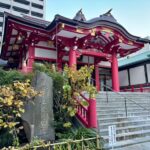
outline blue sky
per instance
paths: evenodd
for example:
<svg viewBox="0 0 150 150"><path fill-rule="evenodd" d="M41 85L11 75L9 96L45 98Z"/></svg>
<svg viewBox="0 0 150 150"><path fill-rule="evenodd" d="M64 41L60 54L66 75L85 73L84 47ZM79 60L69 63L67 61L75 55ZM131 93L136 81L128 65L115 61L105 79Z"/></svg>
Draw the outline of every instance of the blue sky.
<svg viewBox="0 0 150 150"><path fill-rule="evenodd" d="M131 34L143 37L148 36L150 36L150 0L47 0L46 5L46 20L48 20L52 21L55 15L58 14L69 18L73 18L78 10L82 8L83 12L84 13L87 20L98 16L106 12L111 8L113 8L112 15L116 18L118 22L126 28Z"/></svg>

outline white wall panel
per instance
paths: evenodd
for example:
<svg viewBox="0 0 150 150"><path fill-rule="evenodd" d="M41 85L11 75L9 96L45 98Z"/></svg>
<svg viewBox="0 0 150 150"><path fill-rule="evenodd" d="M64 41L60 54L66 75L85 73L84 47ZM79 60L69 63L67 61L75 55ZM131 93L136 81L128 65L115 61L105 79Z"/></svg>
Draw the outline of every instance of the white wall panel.
<svg viewBox="0 0 150 150"><path fill-rule="evenodd" d="M103 66L110 67L111 65L111 63L106 61L102 61L98 64L101 66Z"/></svg>
<svg viewBox="0 0 150 150"><path fill-rule="evenodd" d="M112 87L112 79L108 79L110 80L106 80L106 84L108 87Z"/></svg>
<svg viewBox="0 0 150 150"><path fill-rule="evenodd" d="M147 64L146 66L147 68L147 72L148 78L148 82L150 82L150 64Z"/></svg>
<svg viewBox="0 0 150 150"><path fill-rule="evenodd" d="M146 83L145 75L144 66L141 66L137 67L129 69L130 75L130 77L131 85L140 84Z"/></svg>
<svg viewBox="0 0 150 150"><path fill-rule="evenodd" d="M89 61L88 56L83 56L82 62L87 63L88 63L88 59Z"/></svg>
<svg viewBox="0 0 150 150"><path fill-rule="evenodd" d="M0 17L0 22L3 22L3 17Z"/></svg>
<svg viewBox="0 0 150 150"><path fill-rule="evenodd" d="M63 59L64 60L68 61L69 60L69 56L64 56Z"/></svg>
<svg viewBox="0 0 150 150"><path fill-rule="evenodd" d="M11 38L10 40L10 44L14 44L14 43L16 39L17 38Z"/></svg>
<svg viewBox="0 0 150 150"><path fill-rule="evenodd" d="M35 57L48 58L52 59L56 59L57 57L57 52L56 51L44 50L39 48L35 48Z"/></svg>
<svg viewBox="0 0 150 150"><path fill-rule="evenodd" d="M35 45L40 46L41 46L49 48L56 48L54 46L50 46L49 47L48 42L41 41L37 44Z"/></svg>
<svg viewBox="0 0 150 150"><path fill-rule="evenodd" d="M122 70L124 71L120 71L119 74L119 78L120 86L128 86L129 85L128 74L127 70Z"/></svg>
<svg viewBox="0 0 150 150"><path fill-rule="evenodd" d="M89 56L89 62L94 64L94 57Z"/></svg>
<svg viewBox="0 0 150 150"><path fill-rule="evenodd" d="M87 63L88 63L88 57L87 56L83 56L83 58L82 62ZM93 57L89 57L89 63L94 63L94 58ZM69 56L64 56L63 59L64 60L68 61L69 60Z"/></svg>

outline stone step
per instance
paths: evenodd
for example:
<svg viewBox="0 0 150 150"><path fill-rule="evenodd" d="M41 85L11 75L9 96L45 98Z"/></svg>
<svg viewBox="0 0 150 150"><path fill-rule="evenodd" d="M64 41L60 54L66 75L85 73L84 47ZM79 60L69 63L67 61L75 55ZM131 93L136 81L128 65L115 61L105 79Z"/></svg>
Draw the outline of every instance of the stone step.
<svg viewBox="0 0 150 150"><path fill-rule="evenodd" d="M126 99L124 98L128 99L132 99L137 98L137 100L140 100L141 97L141 99L145 99L149 100L150 98L150 96L139 96L135 97L131 96L112 96L108 95L110 96L97 96L96 99L106 99L107 101L107 98L111 100L112 98L112 100L115 99L119 100L120 99Z"/></svg>
<svg viewBox="0 0 150 150"><path fill-rule="evenodd" d="M150 119L150 115L146 116L144 115L140 115L142 116L136 116L132 117L134 116L128 117L117 117L103 118L98 118L98 121L105 123L110 122L120 122L128 120L138 120L142 118L140 117L144 117L145 121L146 119Z"/></svg>
<svg viewBox="0 0 150 150"><path fill-rule="evenodd" d="M117 107L124 107L125 103L124 101L120 103L119 104L110 102L111 103L97 103L97 107L116 107L117 104ZM135 102L130 103L126 102L126 106L129 107L149 107L150 110L150 103L142 103L144 104L136 102L134 103Z"/></svg>
<svg viewBox="0 0 150 150"><path fill-rule="evenodd" d="M98 120L99 127L100 129L104 129L108 128L108 126L112 125L116 125L116 127L122 127L136 125L149 124L150 123L150 119L145 120L144 117L143 119L135 120L128 120L120 122L112 122L114 123L110 122L106 123L99 121Z"/></svg>
<svg viewBox="0 0 150 150"><path fill-rule="evenodd" d="M116 125L116 134L117 140L116 147L132 144L136 143L134 139L139 139L136 141L146 141L146 136L148 136L150 142L150 93L142 93L138 92L134 93L128 92L120 92L116 94L117 93L111 92L99 92L96 99L97 101L97 106L98 128L101 136L106 140L107 143L106 146L107 149L107 145L109 149L108 140L108 126L112 125ZM127 116L126 118L125 101L125 97L126 99L127 112Z"/></svg>
<svg viewBox="0 0 150 150"><path fill-rule="evenodd" d="M124 97L120 96L104 96L106 97L102 96L97 96L96 99L99 100L106 100L104 101L111 100L109 101L114 100L119 101L120 100L124 100L125 98L129 100L131 99L132 100L136 100L140 101L141 99L145 100L150 101L150 96L136 96L138 97L128 96Z"/></svg>
<svg viewBox="0 0 150 150"><path fill-rule="evenodd" d="M149 129L147 130L143 130L132 132L117 134L116 135L116 139L117 141L121 141L135 138L141 137L150 136L150 130ZM109 136L101 136L107 141L108 141Z"/></svg>
<svg viewBox="0 0 150 150"><path fill-rule="evenodd" d="M113 98L121 99L128 98L126 99L131 99L138 98L136 99L144 98L149 99L150 98L150 94L148 95L135 95L137 96L131 95L97 95L96 98L99 99L105 99L103 98L108 99L106 98L111 99L115 99Z"/></svg>
<svg viewBox="0 0 150 150"><path fill-rule="evenodd" d="M97 95L101 95L104 94L105 96L106 93L112 95L116 94L125 95L150 95L149 93L146 93L142 92L144 93L140 92L114 92L116 93L109 91L100 91L100 93L99 91Z"/></svg>
<svg viewBox="0 0 150 150"><path fill-rule="evenodd" d="M97 106L96 110L99 111L110 111L108 112L115 111L125 111L125 106L120 108L118 107L101 107ZM136 107L127 107L128 112L129 111L132 110L130 111L135 110L139 109L137 110L141 111L145 111L143 110L150 112L149 108L150 110L150 108L142 107L138 107L134 106Z"/></svg>
<svg viewBox="0 0 150 150"><path fill-rule="evenodd" d="M125 107L123 108L118 108L117 110L115 109L103 109L97 108L97 112L98 114L101 113L102 115L108 113L108 114L117 113L124 113L125 111ZM145 111L146 112L150 112L142 108L134 108L130 109L132 108L127 108L128 113L141 112Z"/></svg>
<svg viewBox="0 0 150 150"><path fill-rule="evenodd" d="M118 117L116 118L121 117L126 117L126 111L122 111L121 113L121 110L118 114L118 112L114 113L108 113L102 114L101 112L97 112L98 119L99 118L109 118L110 116L113 117ZM142 111L137 111L139 112L127 112L127 117L131 117L138 116L143 115L141 116L146 115L144 116L150 115L150 112L146 111L140 112Z"/></svg>
<svg viewBox="0 0 150 150"><path fill-rule="evenodd" d="M119 105L125 103L125 102L124 98L123 100L108 100L110 101L102 100L96 100L96 104L98 105L102 105L100 104L105 105L111 105L109 104ZM141 104L146 104L150 105L150 100L139 99L141 100L137 101L139 100L126 100L126 103L131 104L136 104L134 103Z"/></svg>
<svg viewBox="0 0 150 150"><path fill-rule="evenodd" d="M116 103L120 104L125 102L125 99L117 99L119 100L113 99L108 101L105 99L97 99L96 102L98 104L107 104L105 105L110 104L118 104ZM126 102L130 104L139 103L140 104L144 103L145 105L146 103L150 105L150 100L145 99L141 99L137 100L139 99L134 100L136 99L132 99L128 100L127 98Z"/></svg>
<svg viewBox="0 0 150 150"><path fill-rule="evenodd" d="M101 95L103 94L99 94L95 96L97 97L95 98L108 98L106 97L111 98L132 98L137 97L135 98L140 98L144 97L145 98L149 98L150 96L150 94L146 95L131 95L133 94L129 95L117 94L105 94ZM86 97L88 97L87 95Z"/></svg>
<svg viewBox="0 0 150 150"><path fill-rule="evenodd" d="M148 124L142 124L129 126L121 127L116 127L116 134L127 133L132 132L139 131L143 130L141 131L146 130L150 130L150 123L146 123ZM108 135L108 128L104 129L102 129L99 131L101 136L105 136Z"/></svg>
<svg viewBox="0 0 150 150"><path fill-rule="evenodd" d="M150 136L145 136L147 137L142 137L128 140L121 141L117 141L114 145L113 147L114 149L117 148L124 147L136 144L144 143L145 142L149 142L150 140ZM105 150L112 149L112 146L108 146L110 145L107 143L105 144L104 145ZM140 150L138 149L137 149L135 150Z"/></svg>

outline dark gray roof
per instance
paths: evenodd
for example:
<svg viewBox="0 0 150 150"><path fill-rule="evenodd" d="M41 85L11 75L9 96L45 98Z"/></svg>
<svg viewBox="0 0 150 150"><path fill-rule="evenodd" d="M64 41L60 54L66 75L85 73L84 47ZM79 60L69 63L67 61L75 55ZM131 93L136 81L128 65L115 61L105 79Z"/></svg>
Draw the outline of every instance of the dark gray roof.
<svg viewBox="0 0 150 150"><path fill-rule="evenodd" d="M115 19L111 13L112 9L110 9L110 10L102 15L101 15L98 17L91 19L85 22L90 23L101 21L104 20L102 21L107 21L111 22L118 23L116 19Z"/></svg>
<svg viewBox="0 0 150 150"><path fill-rule="evenodd" d="M83 13L81 8L76 14L74 18L72 19L79 21L84 21L82 22L86 21L85 15Z"/></svg>
<svg viewBox="0 0 150 150"><path fill-rule="evenodd" d="M51 22L40 19L37 19L32 17L26 16L20 17L7 13L5 13L6 20L5 21L9 18L15 20L29 25L33 27L40 28L41 28L48 31L53 29L54 27L55 29L56 24L61 23L65 23L69 25L71 25L75 27L80 27L91 28L97 26L104 26L114 28L116 28L121 32L126 35L129 39L139 42L146 43L150 43L150 40L143 38L138 37L130 34L122 25L118 23L116 19L115 19L111 13L112 8L109 11L104 14L99 16L99 17L86 21L85 20L84 15L81 10L78 11L74 19L70 19L63 16L57 15L55 17L53 21Z"/></svg>
<svg viewBox="0 0 150 150"><path fill-rule="evenodd" d="M26 24L28 24L39 27L44 28L45 28L51 24L51 23L52 22L41 19L37 18L22 14L22 16L18 16L11 14L7 12L4 12L4 16L6 19L7 21L8 18L18 21L19 20L21 22L26 22Z"/></svg>
<svg viewBox="0 0 150 150"><path fill-rule="evenodd" d="M26 15L22 15L24 19L29 20L34 23L36 23L40 25L44 26L48 27L47 26L52 22L48 21L42 19L36 18Z"/></svg>

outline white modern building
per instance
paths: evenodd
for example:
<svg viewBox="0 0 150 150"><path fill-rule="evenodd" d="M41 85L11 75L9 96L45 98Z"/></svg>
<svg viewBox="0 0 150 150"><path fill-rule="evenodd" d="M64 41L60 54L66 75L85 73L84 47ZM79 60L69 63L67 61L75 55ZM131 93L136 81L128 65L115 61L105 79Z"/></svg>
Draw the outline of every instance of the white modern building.
<svg viewBox="0 0 150 150"><path fill-rule="evenodd" d="M7 12L12 14L21 16L22 14L32 16L36 18L45 19L45 10L46 4L45 6L46 0L0 0L0 44L1 42L2 33L3 27L3 20L4 12Z"/></svg>

